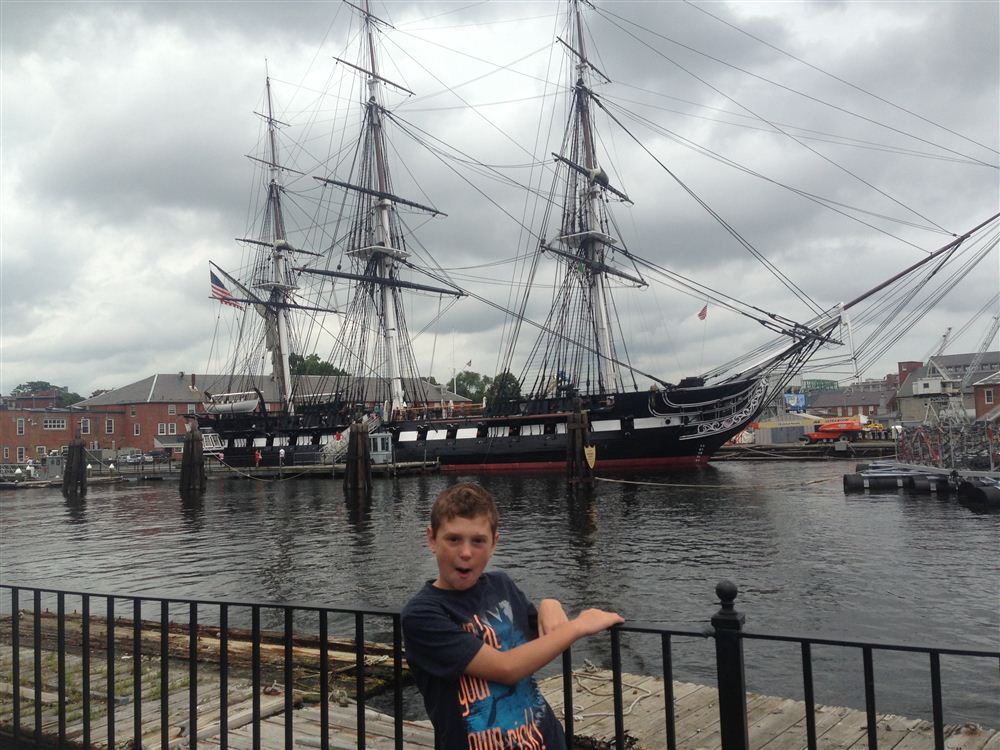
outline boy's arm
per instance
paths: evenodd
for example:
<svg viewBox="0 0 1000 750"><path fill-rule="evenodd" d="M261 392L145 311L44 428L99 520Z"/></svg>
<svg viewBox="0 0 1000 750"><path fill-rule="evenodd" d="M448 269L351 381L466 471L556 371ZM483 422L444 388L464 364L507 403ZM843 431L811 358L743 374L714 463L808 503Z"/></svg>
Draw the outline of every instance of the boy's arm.
<svg viewBox="0 0 1000 750"><path fill-rule="evenodd" d="M558 600L551 598L541 599L537 608L537 625L538 635L544 635L552 631L556 628L567 623L569 619L562 605Z"/></svg>
<svg viewBox="0 0 1000 750"><path fill-rule="evenodd" d="M465 674L508 685L512 685L529 676L552 660L579 639L624 622L623 618L618 614L597 609L587 609L575 618L548 632L509 651L500 651L484 643L465 669Z"/></svg>

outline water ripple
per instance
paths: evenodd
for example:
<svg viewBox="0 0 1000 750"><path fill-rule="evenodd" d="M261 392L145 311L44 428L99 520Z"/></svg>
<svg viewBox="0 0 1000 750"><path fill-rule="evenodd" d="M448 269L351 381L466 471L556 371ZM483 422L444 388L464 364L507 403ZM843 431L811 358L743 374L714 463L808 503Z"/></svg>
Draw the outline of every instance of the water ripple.
<svg viewBox="0 0 1000 750"><path fill-rule="evenodd" d="M616 609L630 619L701 628L717 607L715 582L728 577L739 584L738 606L752 629L831 635L847 638L998 648L1000 628L1000 514L976 514L951 500L893 494L844 496L840 478L849 467L834 464L722 464L690 473L625 477L654 484L599 483L593 491L569 492L561 476L483 476L498 498L502 536L493 564L508 570L532 597L557 596L571 609L597 605ZM368 503L347 503L338 484L317 480L265 485L238 481L213 481L202 500L181 501L173 484L94 487L84 501L68 502L50 491L22 491L0 495L0 574L4 580L83 590L232 599L399 607L436 569L423 537L431 500L454 477L425 476L378 482ZM945 671L949 720L996 724L1000 703L995 672L971 660L950 660ZM926 659L877 656L879 708L913 716L928 716ZM747 641L748 682L752 689L799 698L801 681L797 656L787 648ZM817 691L825 702L864 706L858 655L843 649L815 648ZM711 647L698 640L675 653L677 677L712 682ZM660 656L650 638L623 637L626 669L656 671ZM607 660L607 642L595 639L574 649L576 656Z"/></svg>

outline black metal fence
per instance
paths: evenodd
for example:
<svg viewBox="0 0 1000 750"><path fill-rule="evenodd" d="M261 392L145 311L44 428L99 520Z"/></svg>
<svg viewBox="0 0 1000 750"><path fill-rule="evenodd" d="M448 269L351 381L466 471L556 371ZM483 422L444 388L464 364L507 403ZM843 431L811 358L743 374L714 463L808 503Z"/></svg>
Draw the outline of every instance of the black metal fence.
<svg viewBox="0 0 1000 750"><path fill-rule="evenodd" d="M31 587L0 583L8 598L0 601L4 624L0 634L0 684L9 681L9 695L0 694L0 730L0 741L18 746L144 746L143 714L159 714L159 745L164 750L186 746L196 750L199 739L199 706L203 698L218 702L218 714L209 733L222 750L228 750L231 673L236 652L232 634L238 630L246 635L241 644L241 679L249 679L251 708L248 720L252 750L262 748L262 696L275 669L279 677L269 689L283 695L283 746L288 750L297 745L293 712L297 705L293 649L307 637L313 638L317 688L314 697L320 712L318 736L306 743L331 748L331 678L345 673L344 665L334 668L331 658L331 624L350 632L356 728L356 748L366 748L367 682L371 669L366 658L366 632L390 640L386 646L391 699L392 744L404 748L404 669L399 611L360 607L323 607L314 605L200 600L150 595L121 595ZM743 615L735 610L736 586L723 580L716 588L721 606L705 629L671 629L633 622L609 631L616 748L626 748L621 638L625 632L659 635L664 691L663 718L667 750L677 750L673 687L674 638L715 638L720 740L724 750L749 750L743 645L748 638L799 644L808 749L817 749L812 647L821 644L861 651L867 720L867 743L870 750L878 748L874 652L914 652L929 659L935 749L945 750L941 671L941 656L962 656L993 660L1000 668L1000 650L933 647L745 631ZM572 655L568 650L562 657L564 711L567 738L574 736ZM172 735L167 718L176 707L178 683L186 687L187 714L182 742ZM204 658L206 627L216 659L199 673L199 661ZM115 707L130 703L131 726L116 721ZM155 663L154 684L143 675ZM268 660L262 656L264 649L281 657ZM211 683L212 695L205 695L205 683ZM187 664L178 668L179 651ZM996 670L996 687L1000 687L1000 670ZM179 670L181 680L170 677Z"/></svg>

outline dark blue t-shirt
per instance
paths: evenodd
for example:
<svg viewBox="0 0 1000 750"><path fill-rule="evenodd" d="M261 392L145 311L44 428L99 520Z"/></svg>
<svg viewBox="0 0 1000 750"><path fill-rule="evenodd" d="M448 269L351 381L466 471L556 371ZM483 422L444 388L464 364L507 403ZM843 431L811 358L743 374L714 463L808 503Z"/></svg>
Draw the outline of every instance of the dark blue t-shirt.
<svg viewBox="0 0 1000 750"><path fill-rule="evenodd" d="M463 750L480 747L501 750L564 750L566 744L562 727L538 689L533 677L527 677L511 687L463 674L465 669L485 642L504 652L526 642L531 631L529 621L537 616L536 609L505 573L494 571L484 574L472 588L462 591L437 589L429 581L402 609L402 624L407 659L423 698L427 712L436 729L440 750Z"/></svg>

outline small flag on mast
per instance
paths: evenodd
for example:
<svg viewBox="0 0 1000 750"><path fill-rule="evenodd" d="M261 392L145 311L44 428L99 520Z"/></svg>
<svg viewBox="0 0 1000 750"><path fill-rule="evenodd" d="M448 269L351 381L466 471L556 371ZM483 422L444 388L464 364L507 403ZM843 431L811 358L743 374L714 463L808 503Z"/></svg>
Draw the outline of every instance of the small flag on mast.
<svg viewBox="0 0 1000 750"><path fill-rule="evenodd" d="M471 367L472 362L471 358L465 365L465 367Z"/></svg>
<svg viewBox="0 0 1000 750"><path fill-rule="evenodd" d="M212 297L219 300L223 304L229 305L241 310L243 309L243 305L233 300L231 294L222 281L211 269L210 276Z"/></svg>
<svg viewBox="0 0 1000 750"><path fill-rule="evenodd" d="M707 316L707 303L699 312L697 315L698 319L704 321Z"/></svg>

